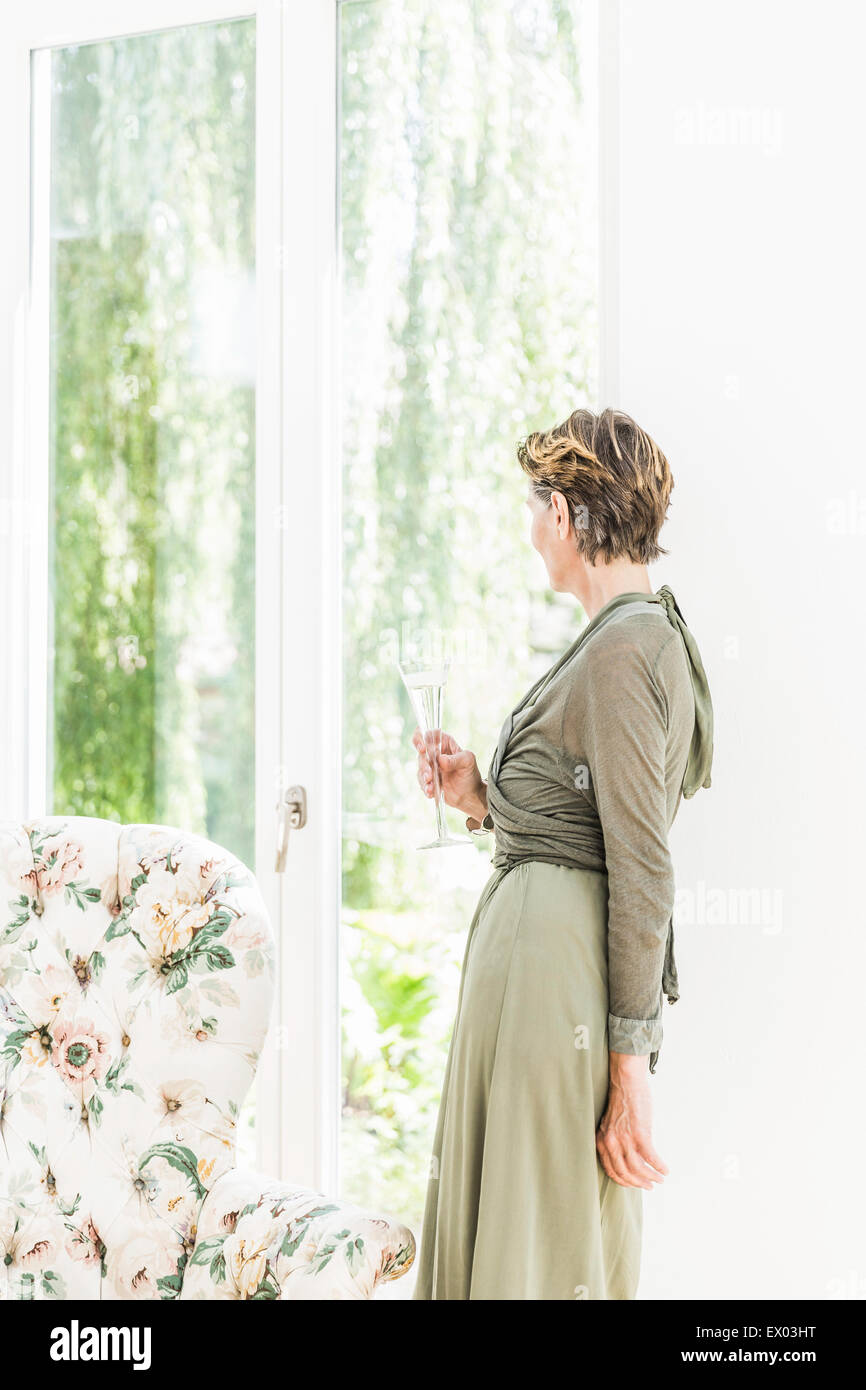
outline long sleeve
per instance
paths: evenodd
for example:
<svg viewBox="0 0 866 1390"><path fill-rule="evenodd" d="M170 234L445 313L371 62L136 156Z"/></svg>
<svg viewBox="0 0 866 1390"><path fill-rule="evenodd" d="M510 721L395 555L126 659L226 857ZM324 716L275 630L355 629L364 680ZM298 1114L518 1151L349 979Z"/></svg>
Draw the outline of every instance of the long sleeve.
<svg viewBox="0 0 866 1390"><path fill-rule="evenodd" d="M608 913L609 1049L639 1056L658 1052L662 1036L662 981L666 947L674 903L674 874L668 846L668 811L665 773L668 732L668 704L656 674L665 649L654 652L629 638L627 622L587 650L582 691L582 740L589 772L587 796L594 799L603 834L609 896Z"/></svg>

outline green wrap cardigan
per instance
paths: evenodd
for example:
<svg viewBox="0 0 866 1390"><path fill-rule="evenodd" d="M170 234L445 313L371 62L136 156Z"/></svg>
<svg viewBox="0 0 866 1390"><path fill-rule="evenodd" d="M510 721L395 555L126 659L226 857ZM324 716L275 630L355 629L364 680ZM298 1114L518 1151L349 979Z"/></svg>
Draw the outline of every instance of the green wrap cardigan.
<svg viewBox="0 0 866 1390"><path fill-rule="evenodd" d="M484 827L495 831L494 867L507 869L527 859L607 872L608 886L609 1050L649 1057L654 1071L662 1038L662 993L672 1004L679 996L673 945L674 877L667 836L681 800L710 785L713 737L712 702L700 654L669 587L655 594L623 593L604 606L550 670L529 690L504 723L487 778L489 814Z"/></svg>

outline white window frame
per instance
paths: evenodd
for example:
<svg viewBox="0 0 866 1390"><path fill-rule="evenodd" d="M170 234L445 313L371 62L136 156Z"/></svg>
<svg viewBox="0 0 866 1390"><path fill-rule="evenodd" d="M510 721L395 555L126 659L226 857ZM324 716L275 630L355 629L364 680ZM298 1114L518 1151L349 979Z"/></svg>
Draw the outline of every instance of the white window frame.
<svg viewBox="0 0 866 1390"><path fill-rule="evenodd" d="M46 811L48 724L48 458L45 403L47 335L41 188L31 186L31 155L45 148L44 108L30 129L32 55L48 48L254 15L257 25L257 439L256 848L258 875L280 943L277 1003L272 1031L259 1066L258 1107L259 1164L291 1181L327 1189L336 1184L340 1088L338 999L340 690L339 642L339 524L335 381L337 0L75 0L34 0L4 15L0 71L0 108L4 133L0 172L8 197L0 241L5 272L0 295L0 620L3 624L0 712L0 817L24 822ZM309 824L292 836L286 873L274 873L276 801L280 779L307 787Z"/></svg>

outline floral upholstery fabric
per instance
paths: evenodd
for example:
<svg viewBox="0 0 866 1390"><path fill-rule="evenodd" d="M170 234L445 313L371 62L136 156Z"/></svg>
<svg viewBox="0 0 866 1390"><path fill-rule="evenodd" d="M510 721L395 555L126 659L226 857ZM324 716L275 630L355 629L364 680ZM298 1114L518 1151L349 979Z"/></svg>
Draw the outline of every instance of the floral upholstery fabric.
<svg viewBox="0 0 866 1390"><path fill-rule="evenodd" d="M243 864L207 840L172 829L72 817L45 819L25 827L0 825L0 1095L0 1298L369 1298L379 1280L397 1277L411 1265L415 1244L405 1227L235 1169L235 1126L264 1041L273 997L273 934L256 883Z"/></svg>
<svg viewBox="0 0 866 1390"><path fill-rule="evenodd" d="M370 1299L378 1281L397 1278L411 1266L415 1247L404 1227L399 1237L392 1223L316 1194L265 1181L257 1174L234 1170L219 1180L208 1197L194 1252L184 1280L182 1298L313 1299Z"/></svg>

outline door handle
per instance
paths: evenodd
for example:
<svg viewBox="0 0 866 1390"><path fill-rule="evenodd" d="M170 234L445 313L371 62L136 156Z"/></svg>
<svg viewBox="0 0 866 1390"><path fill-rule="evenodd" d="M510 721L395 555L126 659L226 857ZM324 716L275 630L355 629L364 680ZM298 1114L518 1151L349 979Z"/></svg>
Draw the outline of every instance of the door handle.
<svg viewBox="0 0 866 1390"><path fill-rule="evenodd" d="M286 864L290 830L303 828L307 820L307 799L305 787L298 785L293 785L287 789L277 804L277 826L275 872L284 873Z"/></svg>

